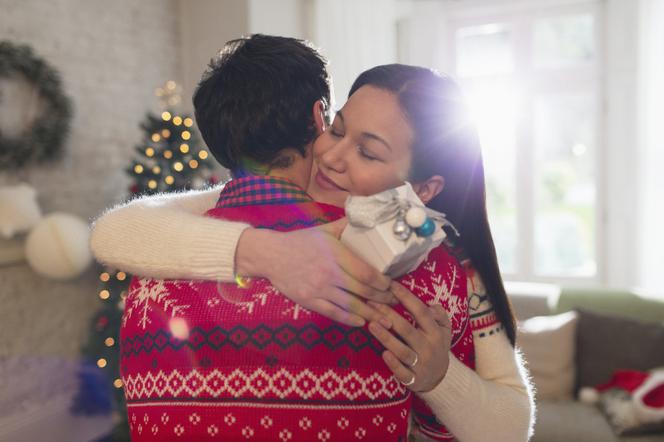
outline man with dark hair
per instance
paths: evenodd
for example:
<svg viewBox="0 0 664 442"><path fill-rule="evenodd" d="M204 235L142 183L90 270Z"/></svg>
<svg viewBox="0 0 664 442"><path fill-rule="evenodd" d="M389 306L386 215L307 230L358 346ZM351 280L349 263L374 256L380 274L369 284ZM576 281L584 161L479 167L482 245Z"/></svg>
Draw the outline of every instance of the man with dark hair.
<svg viewBox="0 0 664 442"><path fill-rule="evenodd" d="M329 308L325 317L283 296L267 279L237 279L237 284L205 280L152 279L135 277L130 284L121 330L121 373L125 391L132 440L202 440L219 435L223 440L298 441L345 439L349 431L373 441L390 431L393 438L406 439L410 393L396 381L382 359L381 350L367 328L352 328L332 320ZM299 40L258 35L230 42L205 75L193 98L200 130L216 158L232 171L234 178L222 188L215 206L207 212L207 217L247 223L262 230L291 231L332 221L344 215L340 208L314 202L306 192L312 162L311 143L324 130L330 93L324 58ZM337 304L361 304L366 318L373 310L339 287L333 298ZM384 426L365 424L379 414Z"/></svg>
<svg viewBox="0 0 664 442"><path fill-rule="evenodd" d="M227 43L217 58L212 60L194 94L193 100L197 124L208 147L220 164L230 170L233 177L252 175L266 175L275 168L285 169L293 166L296 154L309 160L313 157L307 154L308 148L325 124L329 122L330 80L326 68L327 60L306 42L297 39L256 34L249 37L233 40ZM297 182L305 189L307 181Z"/></svg>
<svg viewBox="0 0 664 442"><path fill-rule="evenodd" d="M161 278L183 278L233 280L237 274L269 279L280 292L303 307L348 325L362 325L372 312L360 298L386 303L394 299L388 289L390 280L354 254L337 239L344 223L332 223L316 229L307 229L285 233L256 228L241 222L225 222L199 217L218 201L220 187L201 191L191 191L184 195L162 194L137 199L107 212L93 223L91 247L97 259L113 267L122 268L134 274L145 274ZM305 41L257 34L228 42L216 58L212 60L194 95L195 112L199 129L216 159L231 171L233 177L268 175L287 178L302 189L307 189L313 154L309 153L313 141L329 122L332 94L324 57ZM176 251L172 245L152 239L151 232L182 238ZM207 238L205 245L216 252L203 254L196 252L200 236ZM145 218L144 205L148 205L159 214ZM196 264L196 271L184 270L183 262ZM297 251L287 257L278 252L286 248ZM196 225L196 231L181 228L189 224ZM184 203L174 202L181 195ZM170 210L169 203L180 210Z"/></svg>

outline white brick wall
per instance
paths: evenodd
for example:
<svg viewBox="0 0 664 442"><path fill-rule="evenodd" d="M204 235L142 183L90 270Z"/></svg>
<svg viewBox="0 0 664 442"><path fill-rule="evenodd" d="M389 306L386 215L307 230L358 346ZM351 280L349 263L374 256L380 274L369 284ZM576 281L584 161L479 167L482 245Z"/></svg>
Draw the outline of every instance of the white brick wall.
<svg viewBox="0 0 664 442"><path fill-rule="evenodd" d="M120 0L112 1L90 0L0 0L0 38L29 44L61 72L65 89L76 105L71 134L66 147L67 153L62 161L19 171L0 171L0 186L26 180L37 189L42 212L65 211L89 220L126 193L128 183L124 170L141 135L138 125L148 108L159 109L153 93L155 87L176 76L179 56L176 0ZM91 315L99 306L96 274L90 272L76 281L65 283L52 282L38 276L25 265L0 268L0 397L6 382L31 382L21 378L21 370L3 363L3 359L26 355L25 361L44 357L61 358L75 357L86 336ZM39 400L39 393L35 392L28 400Z"/></svg>
<svg viewBox="0 0 664 442"><path fill-rule="evenodd" d="M141 137L138 125L148 107L157 108L153 89L177 75L178 45L176 4L174 0L109 1L93 0L0 0L0 38L26 43L60 71L67 92L72 98L76 108L66 156L62 162L33 168L17 174L0 173L0 184L14 181L18 178L25 179L37 188L44 211L63 210L88 218L96 214L114 198L123 193L127 183L123 170L133 146Z"/></svg>

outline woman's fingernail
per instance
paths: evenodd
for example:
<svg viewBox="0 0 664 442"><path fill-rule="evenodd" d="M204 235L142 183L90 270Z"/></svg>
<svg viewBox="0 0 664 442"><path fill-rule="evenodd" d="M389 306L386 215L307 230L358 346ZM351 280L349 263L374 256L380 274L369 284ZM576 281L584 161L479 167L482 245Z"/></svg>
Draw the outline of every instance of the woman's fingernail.
<svg viewBox="0 0 664 442"><path fill-rule="evenodd" d="M368 327L371 333L376 334L380 333L380 328L374 321L370 322Z"/></svg>
<svg viewBox="0 0 664 442"><path fill-rule="evenodd" d="M366 321L362 318L354 318L352 321L354 326L357 327L363 327L366 323Z"/></svg>
<svg viewBox="0 0 664 442"><path fill-rule="evenodd" d="M388 318L382 317L379 319L379 323L389 330L392 326L392 325L391 321Z"/></svg>
<svg viewBox="0 0 664 442"><path fill-rule="evenodd" d="M388 307L384 304L380 303L376 303L374 307L374 308L378 310L378 311L385 312Z"/></svg>

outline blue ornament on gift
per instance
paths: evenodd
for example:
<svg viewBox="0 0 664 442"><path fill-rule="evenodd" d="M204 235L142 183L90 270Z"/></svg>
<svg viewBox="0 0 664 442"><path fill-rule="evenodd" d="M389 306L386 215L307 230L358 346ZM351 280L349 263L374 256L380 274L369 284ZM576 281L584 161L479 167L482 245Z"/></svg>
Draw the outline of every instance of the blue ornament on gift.
<svg viewBox="0 0 664 442"><path fill-rule="evenodd" d="M427 218L425 222L421 226L416 229L415 230L416 235L422 237L427 237L431 236L434 232L436 227L434 222L431 218Z"/></svg>

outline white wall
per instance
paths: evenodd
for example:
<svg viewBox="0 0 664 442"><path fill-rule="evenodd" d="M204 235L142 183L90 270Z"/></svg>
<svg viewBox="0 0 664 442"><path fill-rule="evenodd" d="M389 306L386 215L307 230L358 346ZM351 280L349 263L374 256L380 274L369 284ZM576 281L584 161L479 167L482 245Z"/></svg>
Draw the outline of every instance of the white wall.
<svg viewBox="0 0 664 442"><path fill-rule="evenodd" d="M664 3L660 0L605 0L604 41L605 59L604 80L605 100L604 105L603 146L599 153L603 157L605 168L603 179L605 211L600 218L604 228L604 285L619 287L639 287L663 296L660 280L664 264L664 231L660 226L660 220L664 219L664 176L661 171L664 164L664 127L661 122L664 111L664 28L660 25L664 19Z"/></svg>
<svg viewBox="0 0 664 442"><path fill-rule="evenodd" d="M639 106L641 113L639 164L640 175L638 198L640 210L637 217L638 225L636 231L640 252L638 280L640 286L647 291L662 295L662 272L664 268L664 229L661 224L664 219L664 177L662 171L664 164L664 69L664 3L660 0L642 0L640 14L640 75L638 83L640 87Z"/></svg>
<svg viewBox="0 0 664 442"><path fill-rule="evenodd" d="M73 99L74 115L64 158L60 161L17 171L0 171L0 186L26 180L37 189L39 202L44 212L62 211L90 219L127 194L129 182L124 170L143 134L139 126L147 110L159 108L153 91L166 81L177 77L179 46L175 0L119 0L110 2L98 0L0 0L0 38L28 44L60 72L65 92ZM100 306L98 274L92 270L74 281L56 282L38 276L25 263L8 267L0 267L0 379L0 440L20 440L14 437L2 438L17 427L8 428L8 422L21 422L33 430L47 430L52 440L86 440L61 435L75 432L71 421L59 418L66 415L69 403L62 400L74 389L73 372L76 364L63 362L79 358L81 345L86 341L92 315ZM43 426L43 409L48 409L49 426Z"/></svg>
<svg viewBox="0 0 664 442"><path fill-rule="evenodd" d="M60 72L65 92L72 98L74 109L71 131L63 160L17 171L0 171L0 186L25 181L36 187L43 212L64 211L89 220L128 193L129 180L124 170L143 134L139 126L147 110L158 110L158 103L153 91L166 81L177 77L178 45L176 1L155 0L106 2L99 0L54 0L46 2L38 0L0 0L0 38L31 45L37 54L45 59ZM64 283L53 282L39 277L24 264L0 269L0 356L26 351L33 355L48 354L76 356L88 330L89 317L98 306L96 275L86 275L80 280Z"/></svg>
<svg viewBox="0 0 664 442"><path fill-rule="evenodd" d="M224 45L226 41L237 38L249 33L249 13L248 2L244 0L177 0L178 8L179 38L181 46L181 52L179 58L183 92L183 100L190 114L192 110L191 98L198 83L209 62L219 51Z"/></svg>
<svg viewBox="0 0 664 442"><path fill-rule="evenodd" d="M180 66L183 90L183 98L188 111L192 111L191 98L196 87L211 58L215 56L228 40L255 33L260 33L300 38L306 38L305 0L178 0L178 18L181 48Z"/></svg>
<svg viewBox="0 0 664 442"><path fill-rule="evenodd" d="M349 89L357 75L366 69L381 64L393 63L397 61L397 44L396 35L398 11L396 0L337 0L333 2L325 0L310 0L310 28L308 37L316 44L330 61L330 71L333 78L337 107L341 107L345 101Z"/></svg>
<svg viewBox="0 0 664 442"><path fill-rule="evenodd" d="M598 154L604 158L605 172L603 178L605 211L598 220L605 228L604 249L605 283L611 286L638 286L639 248L640 244L636 230L638 207L638 170L639 143L638 120L639 116L638 93L639 62L637 49L639 44L638 33L639 19L638 2L626 2L622 0L607 0L605 4L604 39L605 55L604 80L605 100L603 133Z"/></svg>
<svg viewBox="0 0 664 442"><path fill-rule="evenodd" d="M306 2L309 0L248 0L248 11L249 21L248 28L250 33L261 33L265 34L291 37L303 39L308 37L308 27L306 13Z"/></svg>
<svg viewBox="0 0 664 442"><path fill-rule="evenodd" d="M449 71L444 54L443 46L446 33L444 15L444 5L438 0L398 1L400 9L400 20L405 25L400 37L400 62L410 64L426 66L444 71Z"/></svg>

